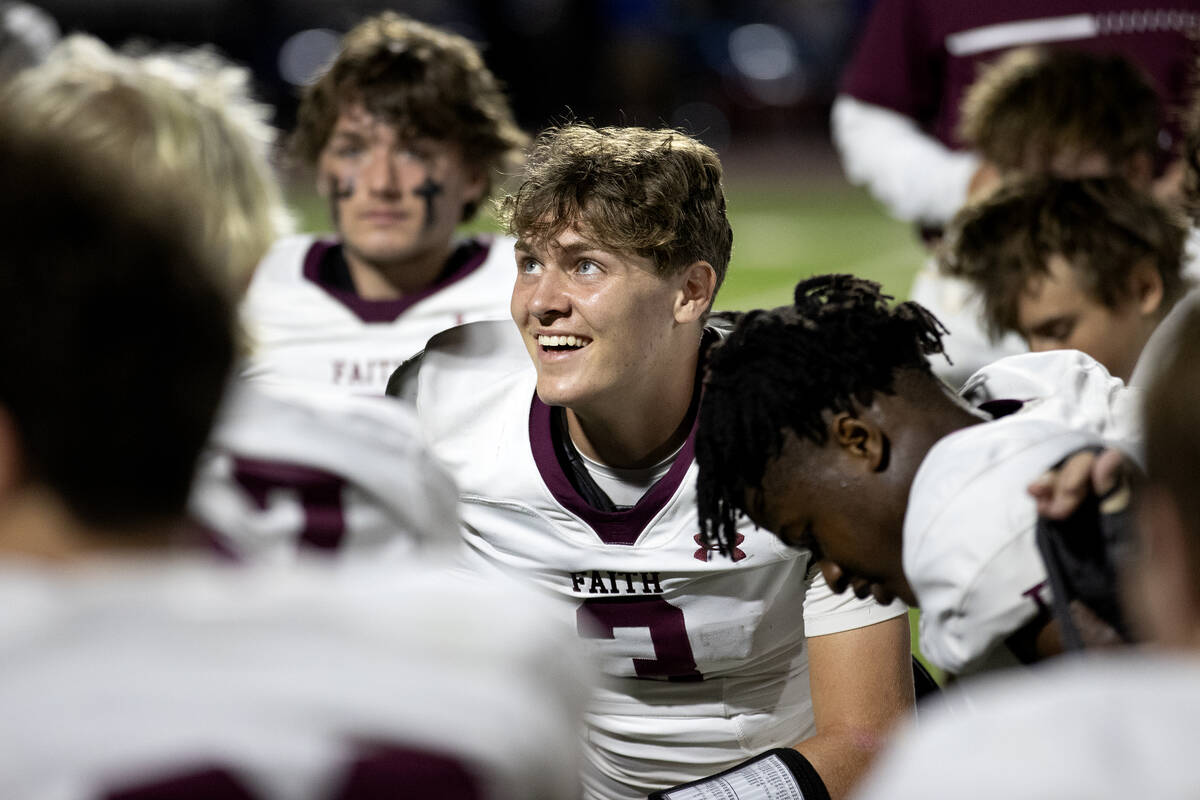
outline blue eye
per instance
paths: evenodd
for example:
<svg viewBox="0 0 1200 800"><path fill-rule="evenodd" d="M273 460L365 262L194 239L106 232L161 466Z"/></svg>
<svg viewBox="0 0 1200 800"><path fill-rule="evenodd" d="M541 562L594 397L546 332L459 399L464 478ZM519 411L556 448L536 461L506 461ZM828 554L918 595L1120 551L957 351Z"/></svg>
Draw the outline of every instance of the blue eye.
<svg viewBox="0 0 1200 800"><path fill-rule="evenodd" d="M598 274L602 271L595 262L586 260L584 261L580 262L577 268L577 272L582 275L591 275Z"/></svg>
<svg viewBox="0 0 1200 800"><path fill-rule="evenodd" d="M533 259L523 259L520 263L520 270L522 274L537 274L541 272L543 268L541 263Z"/></svg>

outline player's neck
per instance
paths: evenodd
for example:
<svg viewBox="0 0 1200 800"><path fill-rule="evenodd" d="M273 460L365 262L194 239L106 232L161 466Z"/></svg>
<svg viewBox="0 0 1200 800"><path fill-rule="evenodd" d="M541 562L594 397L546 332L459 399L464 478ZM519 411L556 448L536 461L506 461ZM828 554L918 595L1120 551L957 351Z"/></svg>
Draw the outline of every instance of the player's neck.
<svg viewBox="0 0 1200 800"><path fill-rule="evenodd" d="M396 300L424 290L437 281L441 275L453 250L453 242L447 242L445 248L433 248L393 262L372 261L348 247L344 247L344 255L356 292L362 299L371 301Z"/></svg>
<svg viewBox="0 0 1200 800"><path fill-rule="evenodd" d="M166 549L172 524L148 526L144 529L110 530L87 525L74 516L54 493L37 487L27 487L0 502L0 559L19 558L50 563L68 564L105 558L152 555Z"/></svg>
<svg viewBox="0 0 1200 800"><path fill-rule="evenodd" d="M689 359L683 359L672 365L672 372L646 387L640 396L625 389L619 398L608 398L584 408L568 408L566 413L568 432L574 445L583 455L612 467L624 469L638 469L656 465L679 449L690 433L692 420L690 414L694 391L698 391L695 378L698 352Z"/></svg>

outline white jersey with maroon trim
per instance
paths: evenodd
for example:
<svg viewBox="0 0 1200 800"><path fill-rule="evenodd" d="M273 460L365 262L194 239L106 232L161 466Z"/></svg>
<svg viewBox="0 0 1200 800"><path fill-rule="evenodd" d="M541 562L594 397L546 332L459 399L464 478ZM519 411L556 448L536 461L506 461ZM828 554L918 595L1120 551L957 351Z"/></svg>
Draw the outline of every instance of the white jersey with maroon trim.
<svg viewBox="0 0 1200 800"><path fill-rule="evenodd" d="M516 271L511 237L480 237L467 243L478 245L478 250L452 273L424 291L396 300L374 301L361 299L354 292L325 285L320 276L321 259L339 242L301 234L280 240L269 252L257 268L242 305L242 319L255 348L245 373L250 378L333 386L349 393L382 395L393 370L420 350L429 338L440 331L465 322L490 319L509 319L509 304Z"/></svg>
<svg viewBox="0 0 1200 800"><path fill-rule="evenodd" d="M1040 419L1053 420L1071 429L1086 430L1099 436L1107 446L1119 448L1137 460L1141 461L1143 436L1141 406L1143 389L1128 386L1108 373L1104 366L1085 353L1075 350L1055 350L1043 352L1021 354L1003 358L978 371L966 381L959 393L970 403L985 410L1016 401L1021 403L1024 414L1035 410Z"/></svg>
<svg viewBox="0 0 1200 800"><path fill-rule="evenodd" d="M416 419L407 405L389 398L344 395L331 390L268 385L238 380L231 387L208 445L199 462L190 503L191 513L216 539L220 548L254 560L291 561L304 551L374 559L402 560L415 549L461 548L454 483L424 446Z"/></svg>
<svg viewBox="0 0 1200 800"><path fill-rule="evenodd" d="M383 797L425 797L498 800L555 799L578 796L578 748L585 675L573 631L555 626L544 613L543 599L504 580L464 574L427 559L379 570L303 564L282 568L239 568L189 561L46 569L9 563L0 572L0 797L28 800L116 800L190 798L213 800L347 800Z"/></svg>
<svg viewBox="0 0 1200 800"><path fill-rule="evenodd" d="M1036 506L1026 487L1038 476L1075 450L1105 443L1111 436L1123 446L1137 445L1135 394L1089 357L1077 351L1055 351L1004 358L974 375L966 388L977 406L1000 418L962 429L938 441L922 461L910 490L903 535L903 569L921 608L920 649L929 660L950 673L965 675L1018 663L1002 642L1049 605L1050 597L1046 570L1036 543Z"/></svg>
<svg viewBox="0 0 1200 800"><path fill-rule="evenodd" d="M1110 800L1144 797L1159 800L1193 800L1197 795L1195 748L1200 732L1200 665L1194 653L1162 653L1133 648L1109 654L1093 654L1085 659L1061 659L1041 667L1035 681L1024 675L997 677L972 687L969 714L960 705L923 706L919 722L901 733L856 794L857 800L1058 800L1065 797Z"/></svg>
<svg viewBox="0 0 1200 800"><path fill-rule="evenodd" d="M787 548L773 535L746 523L731 560L700 544L695 492L696 468L691 436L668 473L631 509L609 513L594 511L577 493L557 459L551 437L554 411L535 398L536 373L518 333L510 324L480 323L446 331L428 343L417 379L417 412L435 455L448 467L459 486L465 533L473 563L526 576L556 600L561 621L577 627L593 661L608 679L594 694L588 715L587 796L598 798L642 798L651 791L711 775L772 747L792 745L814 733L805 638L871 625L904 613L902 604L886 607L831 592L804 551Z"/></svg>

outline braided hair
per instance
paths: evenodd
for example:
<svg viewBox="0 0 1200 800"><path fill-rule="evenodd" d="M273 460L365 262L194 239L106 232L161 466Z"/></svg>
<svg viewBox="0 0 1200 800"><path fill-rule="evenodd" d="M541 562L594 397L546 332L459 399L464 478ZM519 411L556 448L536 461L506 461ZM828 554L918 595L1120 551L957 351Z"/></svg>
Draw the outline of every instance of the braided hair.
<svg viewBox="0 0 1200 800"><path fill-rule="evenodd" d="M839 274L813 277L797 284L794 305L745 313L729 336L709 352L695 453L699 464L698 507L702 538L725 555L733 551L738 516L744 509L746 489L760 488L767 463L781 453L786 429L821 446L829 438L823 411L854 413L856 404L869 405L876 392L892 394L896 369L907 368L931 374L927 355L944 352L941 339L946 329L931 313L914 301L888 307L892 297L882 293L877 283L849 275Z"/></svg>

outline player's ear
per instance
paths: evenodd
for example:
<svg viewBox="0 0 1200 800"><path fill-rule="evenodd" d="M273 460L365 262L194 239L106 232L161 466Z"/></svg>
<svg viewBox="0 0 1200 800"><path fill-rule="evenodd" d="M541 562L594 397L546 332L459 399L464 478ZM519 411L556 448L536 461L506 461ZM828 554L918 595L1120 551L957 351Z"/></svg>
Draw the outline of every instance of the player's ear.
<svg viewBox="0 0 1200 800"><path fill-rule="evenodd" d="M700 320L711 306L716 290L717 280L714 268L706 261L695 261L684 269L680 276L680 282L676 297L674 313L677 324L684 324Z"/></svg>
<svg viewBox="0 0 1200 800"><path fill-rule="evenodd" d="M1130 275L1130 286L1131 296L1137 301L1139 312L1144 316L1148 316L1157 312L1162 304L1164 289L1162 277L1158 269L1151 258L1147 257L1137 262Z"/></svg>
<svg viewBox="0 0 1200 800"><path fill-rule="evenodd" d="M840 412L834 416L832 424L832 435L835 442L848 454L857 459L861 459L864 465L874 472L882 471L887 468L890 454L889 440L877 426L862 419L845 412Z"/></svg>

